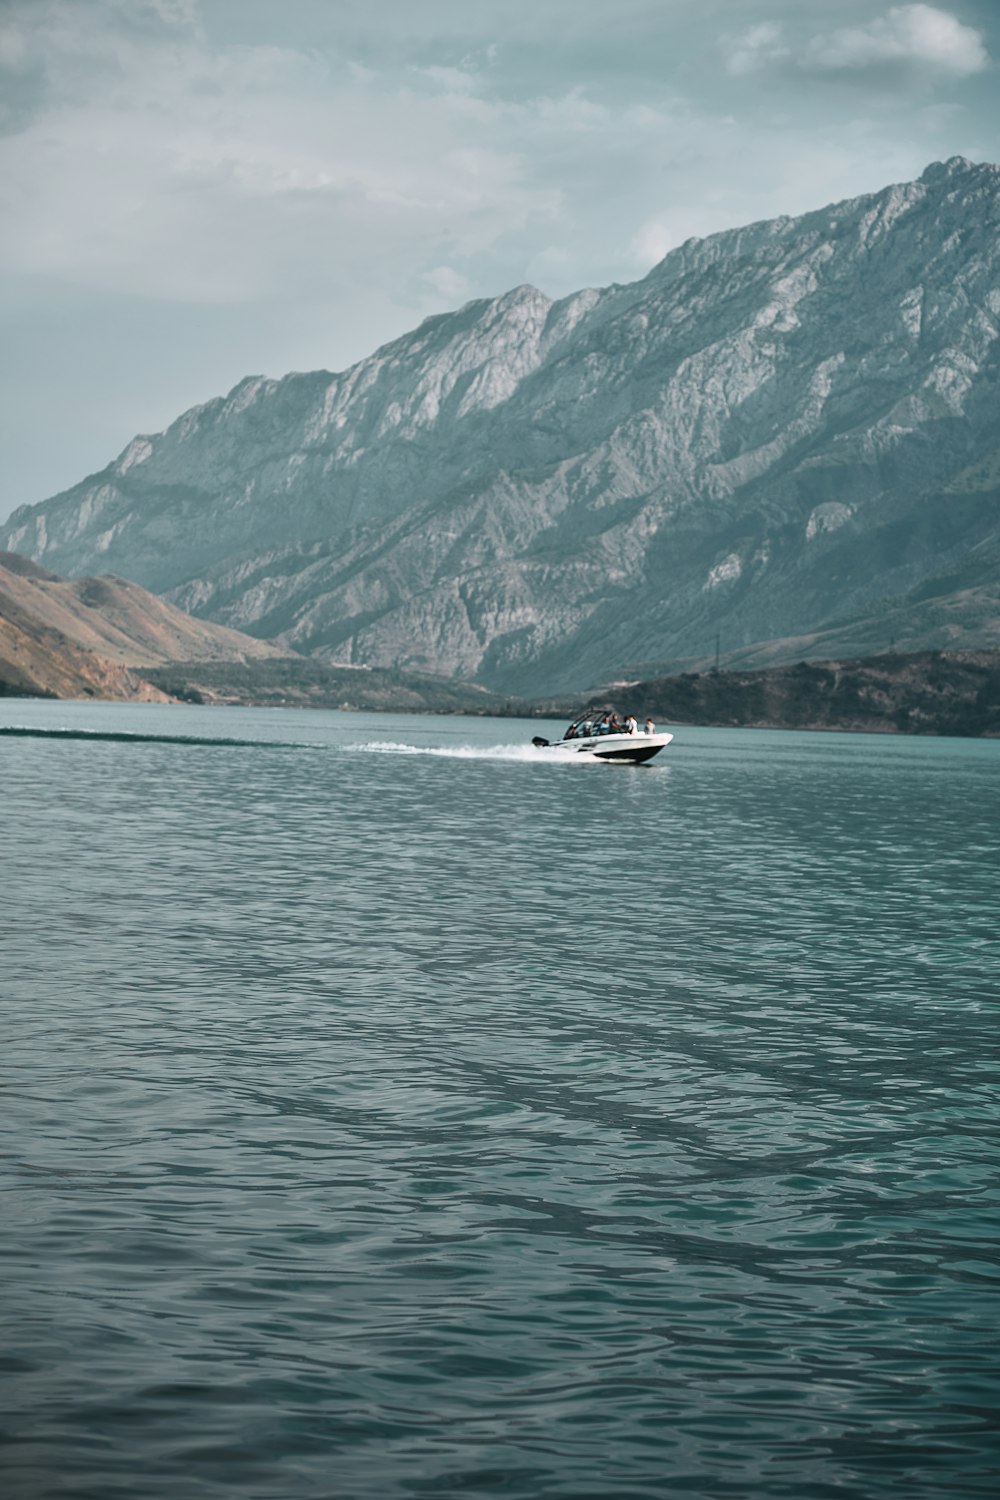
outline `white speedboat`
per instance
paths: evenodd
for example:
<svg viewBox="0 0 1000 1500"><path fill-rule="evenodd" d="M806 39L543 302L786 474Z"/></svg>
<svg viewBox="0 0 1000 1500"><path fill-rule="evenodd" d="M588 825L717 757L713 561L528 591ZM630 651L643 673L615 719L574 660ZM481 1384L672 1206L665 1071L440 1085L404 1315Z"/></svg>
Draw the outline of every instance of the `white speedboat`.
<svg viewBox="0 0 1000 1500"><path fill-rule="evenodd" d="M571 723L561 740L553 742L536 735L532 740L532 746L562 760L579 755L592 759L638 764L649 760L673 740L671 733L657 733L650 719L641 727L631 716L622 722L611 708L591 708Z"/></svg>

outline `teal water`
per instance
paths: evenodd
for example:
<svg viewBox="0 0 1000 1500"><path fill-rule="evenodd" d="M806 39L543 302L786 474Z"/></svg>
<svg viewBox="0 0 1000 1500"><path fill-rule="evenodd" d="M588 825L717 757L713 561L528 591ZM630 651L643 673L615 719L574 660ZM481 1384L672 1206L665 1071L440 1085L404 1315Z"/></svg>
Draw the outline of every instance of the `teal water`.
<svg viewBox="0 0 1000 1500"><path fill-rule="evenodd" d="M3 988L2 1477L6 1496L154 1500L443 1497L925 1497L993 1495L998 1475L997 1366L999 743L685 729L651 766L550 765L524 747L541 726L516 721L2 701L0 725L84 736L1 735Z"/></svg>

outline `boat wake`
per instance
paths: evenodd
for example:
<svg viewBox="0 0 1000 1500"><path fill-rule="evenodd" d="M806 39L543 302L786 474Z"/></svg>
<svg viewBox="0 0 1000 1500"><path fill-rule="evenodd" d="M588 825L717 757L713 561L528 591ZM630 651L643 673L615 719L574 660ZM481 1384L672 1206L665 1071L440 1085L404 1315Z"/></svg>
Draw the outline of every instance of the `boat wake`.
<svg viewBox="0 0 1000 1500"><path fill-rule="evenodd" d="M70 741L189 746L208 748L237 747L247 749L329 750L338 753L355 753L438 758L473 761L545 763L552 765L593 765L603 763L598 756L577 751L563 755L530 744L458 745L422 745L388 740L377 740L355 743L325 744L314 741L285 741L216 736L205 736L63 727L14 726L0 726L0 737Z"/></svg>
<svg viewBox="0 0 1000 1500"><path fill-rule="evenodd" d="M187 746L300 749L324 748L315 742L301 741L296 742L215 736L203 736L62 727L0 726L0 736L131 744L162 744ZM535 761L552 758L541 756L535 747L520 745L478 746L472 745L440 747L379 740L361 743L333 745L325 747L339 752L368 753L408 756L422 756L474 760ZM579 757L575 759L587 761L592 757Z"/></svg>
<svg viewBox="0 0 1000 1500"><path fill-rule="evenodd" d="M464 760L519 761L536 763L561 764L576 762L583 764L597 764L597 757L579 754L558 759L531 745L508 744L504 745L420 746L396 741L371 741L342 747L353 752L406 756L423 756Z"/></svg>
<svg viewBox="0 0 1000 1500"><path fill-rule="evenodd" d="M0 737L26 737L47 739L183 745L188 746L264 748L316 748L305 742L287 742L272 740L257 740L226 737L178 735L123 731L111 731L61 727L57 728L25 726L0 726Z"/></svg>

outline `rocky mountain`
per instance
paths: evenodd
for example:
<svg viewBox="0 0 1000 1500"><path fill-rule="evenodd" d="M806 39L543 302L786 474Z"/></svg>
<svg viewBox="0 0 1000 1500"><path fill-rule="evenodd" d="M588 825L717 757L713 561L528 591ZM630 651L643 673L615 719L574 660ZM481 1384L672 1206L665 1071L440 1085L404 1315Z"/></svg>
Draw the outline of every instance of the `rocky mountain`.
<svg viewBox="0 0 1000 1500"><path fill-rule="evenodd" d="M113 567L198 614L338 663L368 663L458 675L504 692L544 693L711 660L721 638L724 658L746 664L878 649L994 645L1000 640L1000 232L1000 168L957 159L929 167L920 180L820 210L687 242L636 283L584 291L555 303L530 286L431 320L347 371L246 379L227 396L187 412L161 435L137 438L103 473L10 519L0 542L72 574Z"/></svg>
<svg viewBox="0 0 1000 1500"><path fill-rule="evenodd" d="M225 627L196 620L138 586L113 576L69 581L17 554L0 553L0 694L168 701L171 695L141 675L152 667L181 658L194 662L231 662L264 661L284 655L280 649Z"/></svg>

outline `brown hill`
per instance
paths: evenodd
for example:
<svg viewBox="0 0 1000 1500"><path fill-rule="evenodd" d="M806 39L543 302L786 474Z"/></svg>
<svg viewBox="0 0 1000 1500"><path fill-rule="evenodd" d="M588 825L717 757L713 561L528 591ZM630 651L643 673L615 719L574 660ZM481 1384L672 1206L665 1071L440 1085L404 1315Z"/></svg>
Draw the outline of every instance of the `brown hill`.
<svg viewBox="0 0 1000 1500"><path fill-rule="evenodd" d="M66 580L18 554L0 552L0 695L103 698L169 701L171 695L144 679L136 670L178 660L242 662L287 657L288 652L230 629L195 619L135 584L112 576Z"/></svg>

